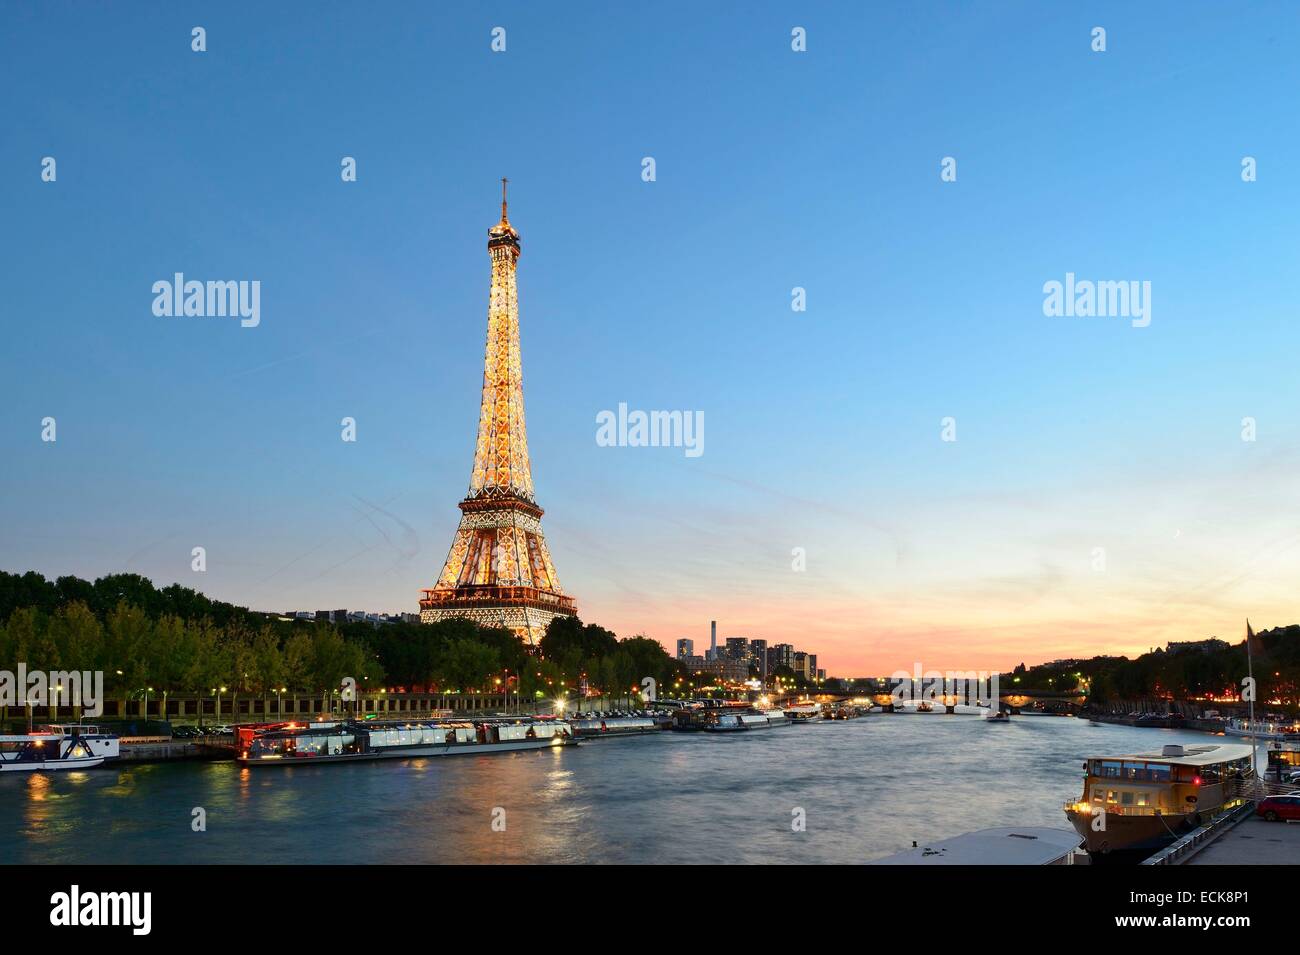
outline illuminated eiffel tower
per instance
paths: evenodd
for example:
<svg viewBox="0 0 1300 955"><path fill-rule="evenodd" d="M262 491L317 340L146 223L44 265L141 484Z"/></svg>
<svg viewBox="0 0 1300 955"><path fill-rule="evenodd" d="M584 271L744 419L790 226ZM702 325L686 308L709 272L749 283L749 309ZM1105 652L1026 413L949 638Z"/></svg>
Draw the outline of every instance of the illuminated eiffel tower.
<svg viewBox="0 0 1300 955"><path fill-rule="evenodd" d="M535 501L525 425L515 266L520 254L520 236L507 220L506 182L503 178L501 221L487 232L492 274L481 406L473 469L467 496L459 505L463 515L436 586L423 590L420 602L422 623L464 616L486 626L506 626L530 643L542 636L552 618L576 615L576 602L561 589L540 525L543 512Z"/></svg>

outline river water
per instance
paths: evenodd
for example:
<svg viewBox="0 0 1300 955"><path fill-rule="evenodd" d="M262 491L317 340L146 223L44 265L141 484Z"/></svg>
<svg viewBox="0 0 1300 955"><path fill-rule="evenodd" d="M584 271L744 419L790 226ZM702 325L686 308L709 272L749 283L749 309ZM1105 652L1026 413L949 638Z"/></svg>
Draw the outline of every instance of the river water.
<svg viewBox="0 0 1300 955"><path fill-rule="evenodd" d="M661 863L864 862L927 841L985 827L1015 825L1068 828L1061 804L1079 797L1084 757L1157 750L1162 744L1215 742L1207 733L1098 725L1072 718L1024 717L996 726L972 716L875 714L859 720L783 727L740 734L662 733L539 752L248 770L230 762L139 765L74 773L0 774L0 863ZM192 831L197 807L206 813L206 831ZM791 831L796 809L803 809L806 831Z"/></svg>

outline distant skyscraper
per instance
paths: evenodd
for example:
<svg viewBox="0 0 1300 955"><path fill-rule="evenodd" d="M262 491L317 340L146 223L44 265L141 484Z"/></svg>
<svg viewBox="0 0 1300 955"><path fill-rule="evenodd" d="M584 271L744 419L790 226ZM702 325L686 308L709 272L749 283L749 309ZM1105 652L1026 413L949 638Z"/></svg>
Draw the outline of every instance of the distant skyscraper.
<svg viewBox="0 0 1300 955"><path fill-rule="evenodd" d="M706 656L707 660L717 660L716 619L710 623L711 633L710 648Z"/></svg>
<svg viewBox="0 0 1300 955"><path fill-rule="evenodd" d="M792 644L776 644L768 648L768 660L769 672L773 671L778 667L785 667L794 670L794 649Z"/></svg>
<svg viewBox="0 0 1300 955"><path fill-rule="evenodd" d="M459 506L463 515L436 585L421 592L421 621L430 622L463 616L483 625L507 627L530 642L543 635L552 618L576 615L576 601L561 589L540 525L543 510L535 502L525 426L516 277L521 238L508 221L503 180L501 221L488 231L492 275L480 417L469 492Z"/></svg>

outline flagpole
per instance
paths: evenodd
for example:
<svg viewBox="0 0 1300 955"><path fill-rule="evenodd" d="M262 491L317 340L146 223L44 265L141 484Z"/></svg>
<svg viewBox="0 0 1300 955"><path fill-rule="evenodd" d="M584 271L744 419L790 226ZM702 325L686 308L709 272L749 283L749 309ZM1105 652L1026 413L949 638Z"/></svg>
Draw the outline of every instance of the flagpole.
<svg viewBox="0 0 1300 955"><path fill-rule="evenodd" d="M1258 780L1258 773L1256 763L1256 751L1257 747L1254 709L1255 697L1257 693L1257 688L1253 676L1253 669L1252 646L1253 636L1248 618L1246 624L1246 640L1248 660L1248 685L1250 686L1251 696L1249 702L1249 723L1250 727L1252 771Z"/></svg>

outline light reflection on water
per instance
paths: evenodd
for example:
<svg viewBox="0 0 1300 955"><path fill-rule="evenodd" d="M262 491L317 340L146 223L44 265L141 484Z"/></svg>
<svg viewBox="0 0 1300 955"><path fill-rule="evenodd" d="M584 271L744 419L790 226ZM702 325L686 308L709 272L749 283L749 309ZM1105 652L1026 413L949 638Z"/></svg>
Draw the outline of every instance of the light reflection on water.
<svg viewBox="0 0 1300 955"><path fill-rule="evenodd" d="M233 763L175 763L70 773L0 775L0 863L99 863L668 862L861 862L929 840L989 826L1020 824L1067 828L1061 805L1080 796L1084 757L1155 750L1165 743L1215 742L1204 733L1091 725L1083 720L1030 716L999 727L973 717L872 715L870 718L731 735L661 734L537 752L307 767L242 768ZM207 832L191 831L193 808L206 809ZM791 832L792 809L806 811L807 832ZM492 831L492 812L505 809L506 831Z"/></svg>

